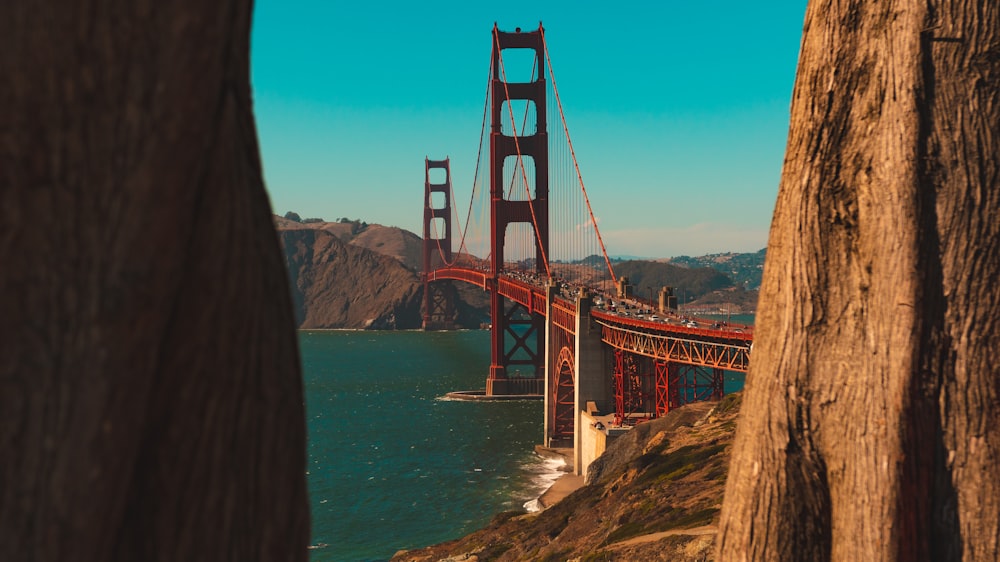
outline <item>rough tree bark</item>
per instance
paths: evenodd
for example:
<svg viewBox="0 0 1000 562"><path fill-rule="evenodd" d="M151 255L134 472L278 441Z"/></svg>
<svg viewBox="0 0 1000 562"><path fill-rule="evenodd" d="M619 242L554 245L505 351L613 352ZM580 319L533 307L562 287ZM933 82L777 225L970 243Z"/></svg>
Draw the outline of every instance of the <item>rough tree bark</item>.
<svg viewBox="0 0 1000 562"><path fill-rule="evenodd" d="M305 560L308 541L303 406L296 344L287 283L262 181L249 88L250 1L0 1L0 331L0 560L71 561L140 560Z"/></svg>
<svg viewBox="0 0 1000 562"><path fill-rule="evenodd" d="M792 107L787 153L769 241L753 355L722 515L719 543L720 560L1000 560L1000 404L998 400L1000 328L1000 8L996 2L952 0L866 2L821 0L809 2Z"/></svg>

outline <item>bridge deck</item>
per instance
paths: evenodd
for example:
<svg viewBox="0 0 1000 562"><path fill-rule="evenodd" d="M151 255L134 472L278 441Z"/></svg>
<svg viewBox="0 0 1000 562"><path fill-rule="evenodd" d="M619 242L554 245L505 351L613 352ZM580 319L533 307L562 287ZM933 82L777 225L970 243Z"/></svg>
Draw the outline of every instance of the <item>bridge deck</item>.
<svg viewBox="0 0 1000 562"><path fill-rule="evenodd" d="M748 326L730 326L711 321L679 315L670 311L662 315L638 315L627 312L595 307L590 315L602 328L602 341L615 348L657 359L743 372L749 367L749 353L754 331ZM439 269L428 274L428 281L455 280L472 284L489 291L497 290L504 297L525 307L530 313L545 316L547 312L545 287L508 275L501 275L494 280L488 271L455 267ZM566 297L556 296L552 308L552 322L571 333L575 332L576 304ZM602 301L623 300L616 297L605 297Z"/></svg>

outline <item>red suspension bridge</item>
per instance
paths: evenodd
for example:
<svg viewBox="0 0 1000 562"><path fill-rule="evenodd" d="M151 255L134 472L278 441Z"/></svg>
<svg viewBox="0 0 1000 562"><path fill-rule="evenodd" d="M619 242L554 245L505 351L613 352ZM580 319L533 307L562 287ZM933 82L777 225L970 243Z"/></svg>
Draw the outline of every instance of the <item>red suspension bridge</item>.
<svg viewBox="0 0 1000 562"><path fill-rule="evenodd" d="M491 60L472 196L464 218L457 215L449 160L425 160L424 241L424 329L453 329L455 317L455 281L473 284L491 293L491 364L485 387L488 396L541 395L545 400L544 445L576 448L576 472L582 473L589 461L581 456L584 423L607 413L612 427L625 427L693 401L722 398L725 371L746 372L753 330L679 315L671 288L662 288L656 302L635 297L626 279L617 278L598 229L569 134L541 24L534 32L502 32L494 26ZM550 115L557 126L549 128Z"/></svg>

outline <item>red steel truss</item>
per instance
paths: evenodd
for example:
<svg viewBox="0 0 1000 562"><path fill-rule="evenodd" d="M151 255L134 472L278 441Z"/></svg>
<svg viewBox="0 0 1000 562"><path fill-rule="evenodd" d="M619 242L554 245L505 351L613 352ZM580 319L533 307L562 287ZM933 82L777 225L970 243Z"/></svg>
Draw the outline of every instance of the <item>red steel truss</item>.
<svg viewBox="0 0 1000 562"><path fill-rule="evenodd" d="M680 406L678 389L676 384L671 385L669 381L677 379L679 364L669 362L662 360L654 360L656 384L656 408L655 412L657 417L661 417L671 410Z"/></svg>
<svg viewBox="0 0 1000 562"><path fill-rule="evenodd" d="M616 348L614 355L613 377L615 390L615 425L633 425L637 422L656 417L654 387L655 383L653 375L649 369L649 360Z"/></svg>
<svg viewBox="0 0 1000 562"><path fill-rule="evenodd" d="M714 341L710 339L698 339L668 332L656 333L641 331L598 321L602 328L602 341L614 348L660 360L740 372L746 372L749 365L749 342L739 341Z"/></svg>
<svg viewBox="0 0 1000 562"><path fill-rule="evenodd" d="M551 425L549 446L555 446L571 444L574 436L575 418L574 404L575 398L575 357L573 349L569 345L561 345L555 365L555 379L552 385L552 394ZM561 338L564 344L566 338Z"/></svg>
<svg viewBox="0 0 1000 562"><path fill-rule="evenodd" d="M615 425L633 425L638 422L653 418L661 417L670 411L683 405L699 401L720 399L723 395L724 370L647 358L616 348L612 370L615 399Z"/></svg>
<svg viewBox="0 0 1000 562"><path fill-rule="evenodd" d="M543 364L544 345L538 345L538 340L544 338L544 318L533 314L525 307L515 302L506 307L503 324L509 344L504 351L503 358L503 363L507 368L507 377L538 378L538 366Z"/></svg>
<svg viewBox="0 0 1000 562"><path fill-rule="evenodd" d="M721 399L723 395L724 370L716 368L708 368L692 365L678 364L676 368L669 371L667 382L667 394L677 403L673 407L668 402L666 410L686 404L698 401Z"/></svg>

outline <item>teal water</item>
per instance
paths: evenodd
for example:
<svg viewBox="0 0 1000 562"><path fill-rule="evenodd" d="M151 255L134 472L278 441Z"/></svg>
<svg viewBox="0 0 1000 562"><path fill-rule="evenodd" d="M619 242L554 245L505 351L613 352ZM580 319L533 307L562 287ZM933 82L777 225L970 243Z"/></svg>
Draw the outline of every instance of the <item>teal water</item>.
<svg viewBox="0 0 1000 562"><path fill-rule="evenodd" d="M441 399L449 391L483 389L489 364L489 333L485 331L433 332L301 331L299 337L303 365L308 433L308 481L312 520L312 562L385 560L398 550L425 546L457 538L483 526L499 511L519 509L539 495L559 474L558 467L540 460L533 452L535 445L542 442L542 401L466 402ZM726 373L725 392L742 389L743 375Z"/></svg>
<svg viewBox="0 0 1000 562"><path fill-rule="evenodd" d="M534 445L542 441L542 403L538 401L475 403L439 399L451 390L483 389L489 362L489 332L477 331L435 333L404 332L303 331L299 337L303 362L308 432L308 480L313 529L311 561L386 560L399 549L420 547L456 538L486 524L499 511L522 508L524 503L536 497L554 477L553 468L534 455Z"/></svg>

